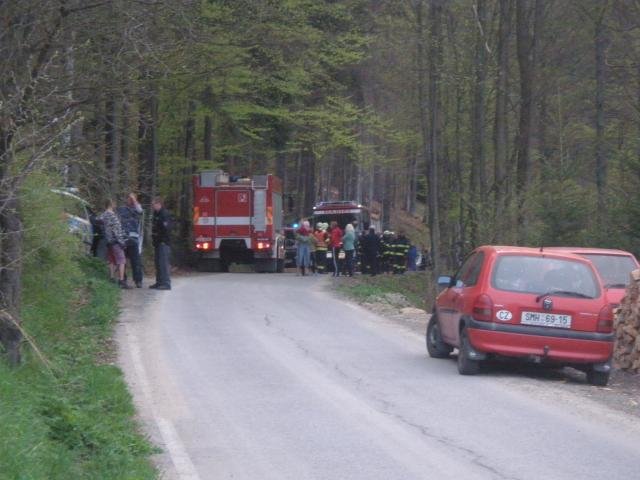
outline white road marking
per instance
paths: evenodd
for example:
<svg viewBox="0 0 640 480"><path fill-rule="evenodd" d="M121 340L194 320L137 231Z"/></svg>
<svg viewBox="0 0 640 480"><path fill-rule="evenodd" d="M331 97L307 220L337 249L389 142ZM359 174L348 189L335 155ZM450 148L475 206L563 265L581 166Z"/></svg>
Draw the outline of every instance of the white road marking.
<svg viewBox="0 0 640 480"><path fill-rule="evenodd" d="M158 415L153 402L153 398L151 386L143 362L137 337L130 325L125 324L126 333L132 362L142 393L145 398L145 403L150 406L151 414L159 430L166 449L176 470L179 480L201 480L199 475L177 431L171 421Z"/></svg>

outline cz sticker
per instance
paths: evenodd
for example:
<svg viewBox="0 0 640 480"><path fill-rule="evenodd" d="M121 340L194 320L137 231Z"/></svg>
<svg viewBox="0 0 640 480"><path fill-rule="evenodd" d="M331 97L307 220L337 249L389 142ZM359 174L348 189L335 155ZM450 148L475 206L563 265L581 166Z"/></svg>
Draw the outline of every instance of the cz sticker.
<svg viewBox="0 0 640 480"><path fill-rule="evenodd" d="M508 321L512 319L512 314L510 311L506 310L500 310L496 312L496 316L498 320L504 321Z"/></svg>

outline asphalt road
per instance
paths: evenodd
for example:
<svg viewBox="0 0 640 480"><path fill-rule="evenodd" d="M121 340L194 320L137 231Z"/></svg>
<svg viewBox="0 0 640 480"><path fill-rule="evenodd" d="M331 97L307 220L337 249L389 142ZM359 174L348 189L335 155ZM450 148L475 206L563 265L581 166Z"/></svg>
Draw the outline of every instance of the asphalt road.
<svg viewBox="0 0 640 480"><path fill-rule="evenodd" d="M433 360L426 355L423 333L396 324L340 299L327 290L328 278L259 274L192 275L175 280L172 292L126 291L118 339L120 360L149 436L164 450L156 459L166 479L334 480L483 479L640 479L637 447L640 443L640 420L588 399L577 389L557 388L556 382L507 373L459 377L454 360Z"/></svg>

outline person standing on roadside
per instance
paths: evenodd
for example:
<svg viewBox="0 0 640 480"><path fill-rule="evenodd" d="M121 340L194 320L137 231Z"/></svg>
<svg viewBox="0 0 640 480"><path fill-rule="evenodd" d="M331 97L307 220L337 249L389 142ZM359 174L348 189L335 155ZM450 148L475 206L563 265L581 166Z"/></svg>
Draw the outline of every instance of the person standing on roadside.
<svg viewBox="0 0 640 480"><path fill-rule="evenodd" d="M296 238L296 245L297 251L296 256L297 266L300 270L299 274L306 276L306 269L310 268L311 264L310 249L310 245L313 240L312 233L310 229L310 225L308 221L304 221L299 229L295 232Z"/></svg>
<svg viewBox="0 0 640 480"><path fill-rule="evenodd" d="M332 251L333 266L334 266L333 276L335 277L339 276L341 263L339 260L339 256L342 245L342 241L343 233L336 221L331 221L330 238L330 247Z"/></svg>
<svg viewBox="0 0 640 480"><path fill-rule="evenodd" d="M318 223L316 226L316 232L315 230L314 235L316 246L315 260L316 266L317 273L324 274L325 272L327 260L327 251L328 247L327 244L329 240L327 232L328 224L324 223Z"/></svg>
<svg viewBox="0 0 640 480"><path fill-rule="evenodd" d="M99 216L103 223L104 235L107 246L107 254L111 279L116 279L120 287L124 289L131 288L127 285L125 277L126 256L125 258L124 248L126 240L120 221L117 215L114 211L115 206L113 201L110 199L105 202L105 211Z"/></svg>
<svg viewBox="0 0 640 480"><path fill-rule="evenodd" d="M370 227L369 232L363 236L362 241L363 263L366 267L366 271L372 276L378 275L379 265L379 259L381 247L381 242L380 238L376 233L374 227Z"/></svg>
<svg viewBox="0 0 640 480"><path fill-rule="evenodd" d="M404 234L401 230L394 240L391 246L392 248L393 262L393 274L403 274L406 272L407 264L407 258L410 246L410 242Z"/></svg>
<svg viewBox="0 0 640 480"><path fill-rule="evenodd" d="M310 225L310 222L306 221L307 229L309 232L309 241L308 243L309 247L310 269L313 273L313 275L316 275L318 271L318 268L316 264L316 243L314 234L313 229Z"/></svg>
<svg viewBox="0 0 640 480"><path fill-rule="evenodd" d="M153 209L152 230L152 241L154 248L154 255L156 274L156 282L148 288L162 290L171 290L170 269L170 244L171 222L170 213L163 207L163 201L160 197L156 197L153 201L152 205Z"/></svg>
<svg viewBox="0 0 640 480"><path fill-rule="evenodd" d="M119 217L126 237L125 254L130 261L134 282L137 288L142 288L143 272L140 252L141 230L141 222L143 210L134 193L129 193L126 204L117 209L117 213Z"/></svg>
<svg viewBox="0 0 640 480"><path fill-rule="evenodd" d="M354 269L354 265L355 245L357 241L354 226L351 224L346 224L345 231L342 239L343 247L345 254L345 262L346 270L345 274L349 276L349 277L353 277Z"/></svg>

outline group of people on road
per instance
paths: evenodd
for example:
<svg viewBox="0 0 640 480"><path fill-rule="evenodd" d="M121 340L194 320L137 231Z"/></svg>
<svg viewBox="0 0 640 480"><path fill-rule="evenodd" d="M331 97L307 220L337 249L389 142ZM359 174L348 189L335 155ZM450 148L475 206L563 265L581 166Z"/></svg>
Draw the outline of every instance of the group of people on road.
<svg viewBox="0 0 640 480"><path fill-rule="evenodd" d="M143 209L134 193L130 193L124 204L118 207L112 199L108 199L104 204L105 209L103 213L92 219L93 235L92 254L96 256L105 258L108 262L110 279L124 289L133 288L127 283L126 266L128 259L131 266L133 282L138 289L143 287L143 267L141 255L143 235ZM170 252L171 218L169 212L164 208L162 199L157 197L152 200L153 213L152 222L152 241L154 248L154 255L156 275L156 282L148 288L162 290L171 290L170 269Z"/></svg>
<svg viewBox="0 0 640 480"><path fill-rule="evenodd" d="M322 274L331 269L333 276L345 275L353 277L357 237L353 224L347 224L344 232L335 221L330 224L318 223L312 231L309 221L304 221L299 229L295 233L297 251L296 252L296 261L300 276L305 276L308 272Z"/></svg>
<svg viewBox="0 0 640 480"><path fill-rule="evenodd" d="M335 278L341 275L353 277L356 265L360 265L361 272L376 275L380 273L404 274L407 270L408 260L412 247L407 237L401 231L397 236L393 232L385 231L382 236L378 235L372 226L366 234L358 237L354 225L350 223L346 225L343 231L335 220L330 225L326 223L317 223L313 230L309 221L303 221L300 228L295 231L296 245L296 260L300 275L305 276L308 272L322 274L330 270Z"/></svg>
<svg viewBox="0 0 640 480"><path fill-rule="evenodd" d="M362 256L362 273L367 273L374 276L381 273L404 274L408 268L415 271L415 254L412 258L411 252L417 252L416 247L412 245L404 233L400 231L397 235L393 232L385 231L381 236L376 233L374 228L370 228L368 233L363 235L359 243Z"/></svg>

